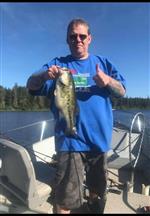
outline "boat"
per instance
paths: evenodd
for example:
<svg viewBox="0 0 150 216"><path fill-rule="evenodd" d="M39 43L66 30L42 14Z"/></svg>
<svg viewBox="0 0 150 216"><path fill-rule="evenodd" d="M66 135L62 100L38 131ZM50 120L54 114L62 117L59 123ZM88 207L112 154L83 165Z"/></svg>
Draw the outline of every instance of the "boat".
<svg viewBox="0 0 150 216"><path fill-rule="evenodd" d="M54 119L47 119L49 120L40 121L17 128L15 128L0 135L0 213L38 214L42 213L51 214L55 213L52 187L54 183L55 172L57 164L57 156L55 150L55 144L54 131L49 127L54 123ZM108 153L108 176L107 199L103 214L120 213L131 213L136 214L142 212L150 206L150 153L150 139L149 132L146 127L145 115L141 112L138 112L133 115L126 118L126 121L119 118L114 119L113 133L112 136L111 149ZM83 188L83 192L86 203L88 197L88 188L84 183ZM83 208L80 212L78 208L77 212L84 213Z"/></svg>

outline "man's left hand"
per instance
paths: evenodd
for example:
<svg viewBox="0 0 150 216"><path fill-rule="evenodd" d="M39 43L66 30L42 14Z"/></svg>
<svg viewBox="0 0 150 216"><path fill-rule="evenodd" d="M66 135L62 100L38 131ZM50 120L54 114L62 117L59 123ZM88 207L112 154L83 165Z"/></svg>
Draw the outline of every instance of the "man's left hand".
<svg viewBox="0 0 150 216"><path fill-rule="evenodd" d="M93 78L93 79L98 86L100 87L104 87L108 85L110 81L110 77L103 72L100 68L98 64L96 64L96 74Z"/></svg>

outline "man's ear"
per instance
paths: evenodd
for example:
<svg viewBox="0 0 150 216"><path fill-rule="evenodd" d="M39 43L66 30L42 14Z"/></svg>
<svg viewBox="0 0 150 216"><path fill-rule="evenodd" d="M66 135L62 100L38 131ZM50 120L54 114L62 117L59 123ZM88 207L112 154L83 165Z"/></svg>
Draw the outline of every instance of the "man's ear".
<svg viewBox="0 0 150 216"><path fill-rule="evenodd" d="M88 43L90 44L92 40L92 38L91 34L89 35L88 36Z"/></svg>

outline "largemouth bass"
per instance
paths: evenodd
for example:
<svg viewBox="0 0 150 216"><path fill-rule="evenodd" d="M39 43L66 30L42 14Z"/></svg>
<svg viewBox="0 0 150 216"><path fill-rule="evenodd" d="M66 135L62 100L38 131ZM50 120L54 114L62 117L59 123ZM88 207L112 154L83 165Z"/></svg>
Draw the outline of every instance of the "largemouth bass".
<svg viewBox="0 0 150 216"><path fill-rule="evenodd" d="M79 111L77 104L76 96L75 91L75 86L73 78L71 72L66 68L59 68L59 76L56 81L56 85L54 93L55 99L55 104L59 111L59 115L65 120L65 132L66 136L75 135L77 135L76 128L76 115Z"/></svg>

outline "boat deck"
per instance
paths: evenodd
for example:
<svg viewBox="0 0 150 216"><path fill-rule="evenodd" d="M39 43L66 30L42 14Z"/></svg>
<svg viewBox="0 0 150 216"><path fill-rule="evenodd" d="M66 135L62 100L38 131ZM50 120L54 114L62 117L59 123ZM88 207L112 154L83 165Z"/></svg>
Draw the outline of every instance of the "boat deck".
<svg viewBox="0 0 150 216"><path fill-rule="evenodd" d="M140 208L150 205L150 196L142 194L143 193L142 186L143 185L147 185L148 183L147 178L146 180L140 171L136 171L134 179L135 179L135 183L133 188L131 192L130 192L128 183L130 179L130 175L131 175L130 169L119 169L121 170L113 169L109 169L109 179L112 180L112 188L110 185L109 190L107 197L107 200L104 211L104 214L123 213L130 213L135 214L139 212Z"/></svg>
<svg viewBox="0 0 150 216"><path fill-rule="evenodd" d="M121 194L109 193L108 194L107 200L104 212L104 214L114 214L112 213L118 214L125 213L130 213L134 214L138 213L138 209L142 208L141 207L150 205L150 197L148 196L136 193L131 193L124 190Z"/></svg>
<svg viewBox="0 0 150 216"><path fill-rule="evenodd" d="M129 181L130 177L130 170L126 170L108 169L108 180L109 188L108 192L106 206L105 204L104 214L123 213L128 213L137 214L139 209L144 206L149 206L150 204L150 196L142 194L142 184L146 184L146 181L140 173L135 173L135 184L133 190L133 192L129 192L127 182ZM44 213L49 214L53 214L53 207L50 202L46 202L38 208L30 210L19 201L11 194L8 195L9 192L4 189L0 188L0 194L4 194L0 196L0 212L3 213L18 213L33 214ZM80 208L80 209L73 211L76 213L86 214L88 213L87 209ZM9 200L5 198L9 196Z"/></svg>

